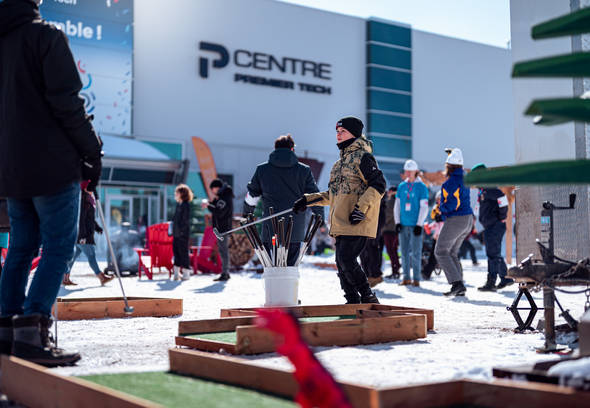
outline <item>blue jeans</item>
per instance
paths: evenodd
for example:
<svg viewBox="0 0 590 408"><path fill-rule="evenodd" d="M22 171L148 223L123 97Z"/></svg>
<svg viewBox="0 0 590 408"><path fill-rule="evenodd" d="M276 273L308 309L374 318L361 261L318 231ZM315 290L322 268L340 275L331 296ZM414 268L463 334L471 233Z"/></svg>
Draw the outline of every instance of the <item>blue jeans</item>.
<svg viewBox="0 0 590 408"><path fill-rule="evenodd" d="M403 274L403 280L411 280L410 267L412 268L414 277L413 280L417 281L421 281L421 266L422 256L423 236L422 232L418 237L413 232L414 226L402 226L399 236Z"/></svg>
<svg viewBox="0 0 590 408"><path fill-rule="evenodd" d="M78 221L80 198L80 185L76 182L55 194L22 199L8 198L8 213L10 220L11 230L8 254L0 280L0 313L5 316L19 314L27 315L37 313L49 316L59 290L64 275L68 270L68 263L72 258L78 230ZM41 245L42 247L42 256L27 294L25 293L33 257Z"/></svg>
<svg viewBox="0 0 590 408"><path fill-rule="evenodd" d="M491 279L496 280L498 276L503 280L505 279L507 272L507 267L501 253L503 237L506 231L506 224L499 221L484 230L484 238L486 253L488 260L488 277Z"/></svg>
<svg viewBox="0 0 590 408"><path fill-rule="evenodd" d="M74 263L81 253L84 253L88 260L88 262L95 275L99 275L101 272L100 268L97 263L95 251L95 246L90 244L76 244L75 249L74 256L68 264L67 274L69 273Z"/></svg>

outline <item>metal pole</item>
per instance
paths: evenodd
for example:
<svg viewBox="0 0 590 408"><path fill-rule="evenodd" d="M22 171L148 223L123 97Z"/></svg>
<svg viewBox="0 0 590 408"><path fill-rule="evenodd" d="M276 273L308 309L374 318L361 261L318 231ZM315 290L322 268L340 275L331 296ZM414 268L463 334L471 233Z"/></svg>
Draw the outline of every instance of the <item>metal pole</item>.
<svg viewBox="0 0 590 408"><path fill-rule="evenodd" d="M109 229L105 222L104 214L97 194L95 192L94 195L99 215L104 228L104 232L107 243L115 270L121 289L125 306L124 307L124 314L132 314L134 310L134 307L129 306L127 298L125 294L119 269L118 264L111 242L109 234Z"/></svg>
<svg viewBox="0 0 590 408"><path fill-rule="evenodd" d="M545 319L545 351L552 351L556 350L555 321L554 309L555 299L555 294L553 289L549 287L545 286L543 289L544 315Z"/></svg>

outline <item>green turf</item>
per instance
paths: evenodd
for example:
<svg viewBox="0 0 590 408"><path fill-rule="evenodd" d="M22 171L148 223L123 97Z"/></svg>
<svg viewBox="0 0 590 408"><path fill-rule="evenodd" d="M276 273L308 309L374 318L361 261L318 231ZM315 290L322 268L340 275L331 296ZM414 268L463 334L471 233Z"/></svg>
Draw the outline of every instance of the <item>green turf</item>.
<svg viewBox="0 0 590 408"><path fill-rule="evenodd" d="M236 331L227 331L229 332L208 333L188 334L184 334L181 336L185 337L197 339L202 339L229 343L236 344L237 338ZM353 315L342 315L340 316L332 316L314 317L310 317L300 318L300 322L323 322L334 321L344 319L353 319L357 317Z"/></svg>
<svg viewBox="0 0 590 408"><path fill-rule="evenodd" d="M144 372L142 373L130 373L84 376L80 378L160 404L166 407L187 407L212 408L217 407L246 408L250 407L263 408L269 408L296 407L294 402L255 391L165 372Z"/></svg>
<svg viewBox="0 0 590 408"><path fill-rule="evenodd" d="M181 335L184 337L199 339L204 339L214 341L224 342L234 344L237 342L237 338L236 331L232 331L230 332L208 333L190 334Z"/></svg>

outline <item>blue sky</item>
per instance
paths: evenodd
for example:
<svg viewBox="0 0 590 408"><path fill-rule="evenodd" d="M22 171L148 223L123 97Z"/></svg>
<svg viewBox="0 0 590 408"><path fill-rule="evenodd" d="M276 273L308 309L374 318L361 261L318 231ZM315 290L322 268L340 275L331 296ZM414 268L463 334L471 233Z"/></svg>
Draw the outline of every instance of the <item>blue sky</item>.
<svg viewBox="0 0 590 408"><path fill-rule="evenodd" d="M278 0L286 2L365 18L371 16L410 24L415 29L492 45L505 48L510 38L510 19L509 0Z"/></svg>

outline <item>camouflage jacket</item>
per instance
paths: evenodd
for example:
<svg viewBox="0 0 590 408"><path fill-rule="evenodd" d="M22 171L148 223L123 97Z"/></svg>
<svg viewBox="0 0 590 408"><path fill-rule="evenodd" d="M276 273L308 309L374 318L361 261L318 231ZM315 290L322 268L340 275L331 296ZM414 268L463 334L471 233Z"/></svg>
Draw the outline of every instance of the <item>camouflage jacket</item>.
<svg viewBox="0 0 590 408"><path fill-rule="evenodd" d="M382 173L372 153L371 143L362 136L340 151L340 158L332 167L328 191L305 195L308 203L317 206L330 206L329 219L331 236L363 236L375 238L377 231L380 205L380 201L385 191L386 183ZM357 225L352 225L348 219L356 204L365 215L365 219Z"/></svg>

